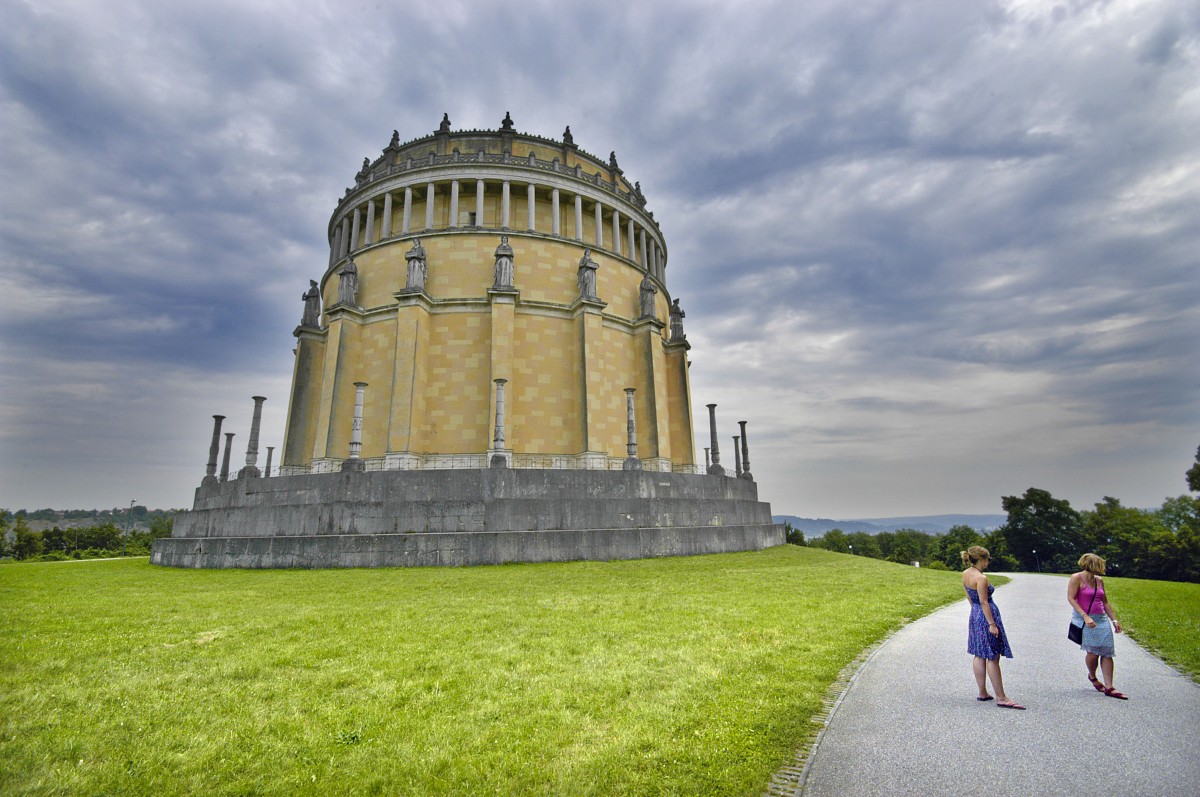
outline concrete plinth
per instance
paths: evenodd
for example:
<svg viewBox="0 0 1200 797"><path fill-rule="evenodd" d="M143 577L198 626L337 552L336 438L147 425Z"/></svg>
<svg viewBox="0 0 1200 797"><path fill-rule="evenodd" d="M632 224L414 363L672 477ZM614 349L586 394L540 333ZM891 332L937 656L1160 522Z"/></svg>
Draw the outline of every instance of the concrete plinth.
<svg viewBox="0 0 1200 797"><path fill-rule="evenodd" d="M301 568L489 564L524 562L625 559L763 549L784 542L783 527L772 523L769 504L758 501L755 483L723 477L641 471L546 470L488 468L471 470L346 472L237 481L203 486L197 490L194 510L176 515L173 536L155 541L151 558L153 564L187 567Z"/></svg>

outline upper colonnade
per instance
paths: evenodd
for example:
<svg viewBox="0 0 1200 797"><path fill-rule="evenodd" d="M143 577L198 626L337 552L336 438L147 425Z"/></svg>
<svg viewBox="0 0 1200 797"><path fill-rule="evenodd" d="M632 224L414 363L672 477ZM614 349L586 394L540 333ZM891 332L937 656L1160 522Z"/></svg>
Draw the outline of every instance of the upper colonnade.
<svg viewBox="0 0 1200 797"><path fill-rule="evenodd" d="M515 131L508 113L498 130L451 131L448 115L434 134L400 144L397 132L377 160L364 159L363 166L337 206L328 226L331 272L346 256L390 238L427 233L502 231L561 238L628 260L665 286L667 251L659 225L647 209L639 183L629 184L612 153L607 163L577 148L567 127L561 141Z"/></svg>

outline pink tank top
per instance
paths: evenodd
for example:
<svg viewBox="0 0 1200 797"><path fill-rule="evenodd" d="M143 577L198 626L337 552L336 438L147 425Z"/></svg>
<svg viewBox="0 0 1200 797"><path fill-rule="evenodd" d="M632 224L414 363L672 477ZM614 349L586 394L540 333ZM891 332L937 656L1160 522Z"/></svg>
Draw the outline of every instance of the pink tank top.
<svg viewBox="0 0 1200 797"><path fill-rule="evenodd" d="M1102 582L1097 582L1097 587L1089 586L1086 581L1082 581L1075 600L1086 613L1093 614L1105 614L1105 594Z"/></svg>

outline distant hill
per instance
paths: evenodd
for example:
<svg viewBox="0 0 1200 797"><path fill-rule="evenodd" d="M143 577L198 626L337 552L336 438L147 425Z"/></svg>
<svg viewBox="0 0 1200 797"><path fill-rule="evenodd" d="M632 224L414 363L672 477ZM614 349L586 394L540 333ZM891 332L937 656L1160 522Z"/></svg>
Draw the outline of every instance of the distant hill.
<svg viewBox="0 0 1200 797"><path fill-rule="evenodd" d="M864 532L870 534L896 531L902 529L911 529L932 534L943 534L955 525L965 525L979 530L990 531L1004 524L1008 515L998 514L975 515L955 514L942 515L838 520L819 518L815 519L784 515L772 516L775 523L787 522L807 535L819 536L832 529L840 529L845 532Z"/></svg>

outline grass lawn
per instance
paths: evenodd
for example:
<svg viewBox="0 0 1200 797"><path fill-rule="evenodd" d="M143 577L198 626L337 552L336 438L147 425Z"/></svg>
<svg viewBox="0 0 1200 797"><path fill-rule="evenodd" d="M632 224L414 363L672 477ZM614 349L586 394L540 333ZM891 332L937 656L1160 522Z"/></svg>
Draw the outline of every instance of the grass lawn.
<svg viewBox="0 0 1200 797"><path fill-rule="evenodd" d="M0 793L7 795L171 794L384 795L712 795L762 794L771 775L811 740L826 692L842 668L891 629L962 596L960 576L790 545L761 552L634 561L485 567L300 571L198 571L151 567L146 559L0 566ZM1140 621L1124 582L1113 586L1132 627Z"/></svg>
<svg viewBox="0 0 1200 797"><path fill-rule="evenodd" d="M1143 646L1153 651L1161 658L1200 682L1200 647L1196 641L1200 636L1200 584L1121 578L1105 578L1116 613L1126 631Z"/></svg>

